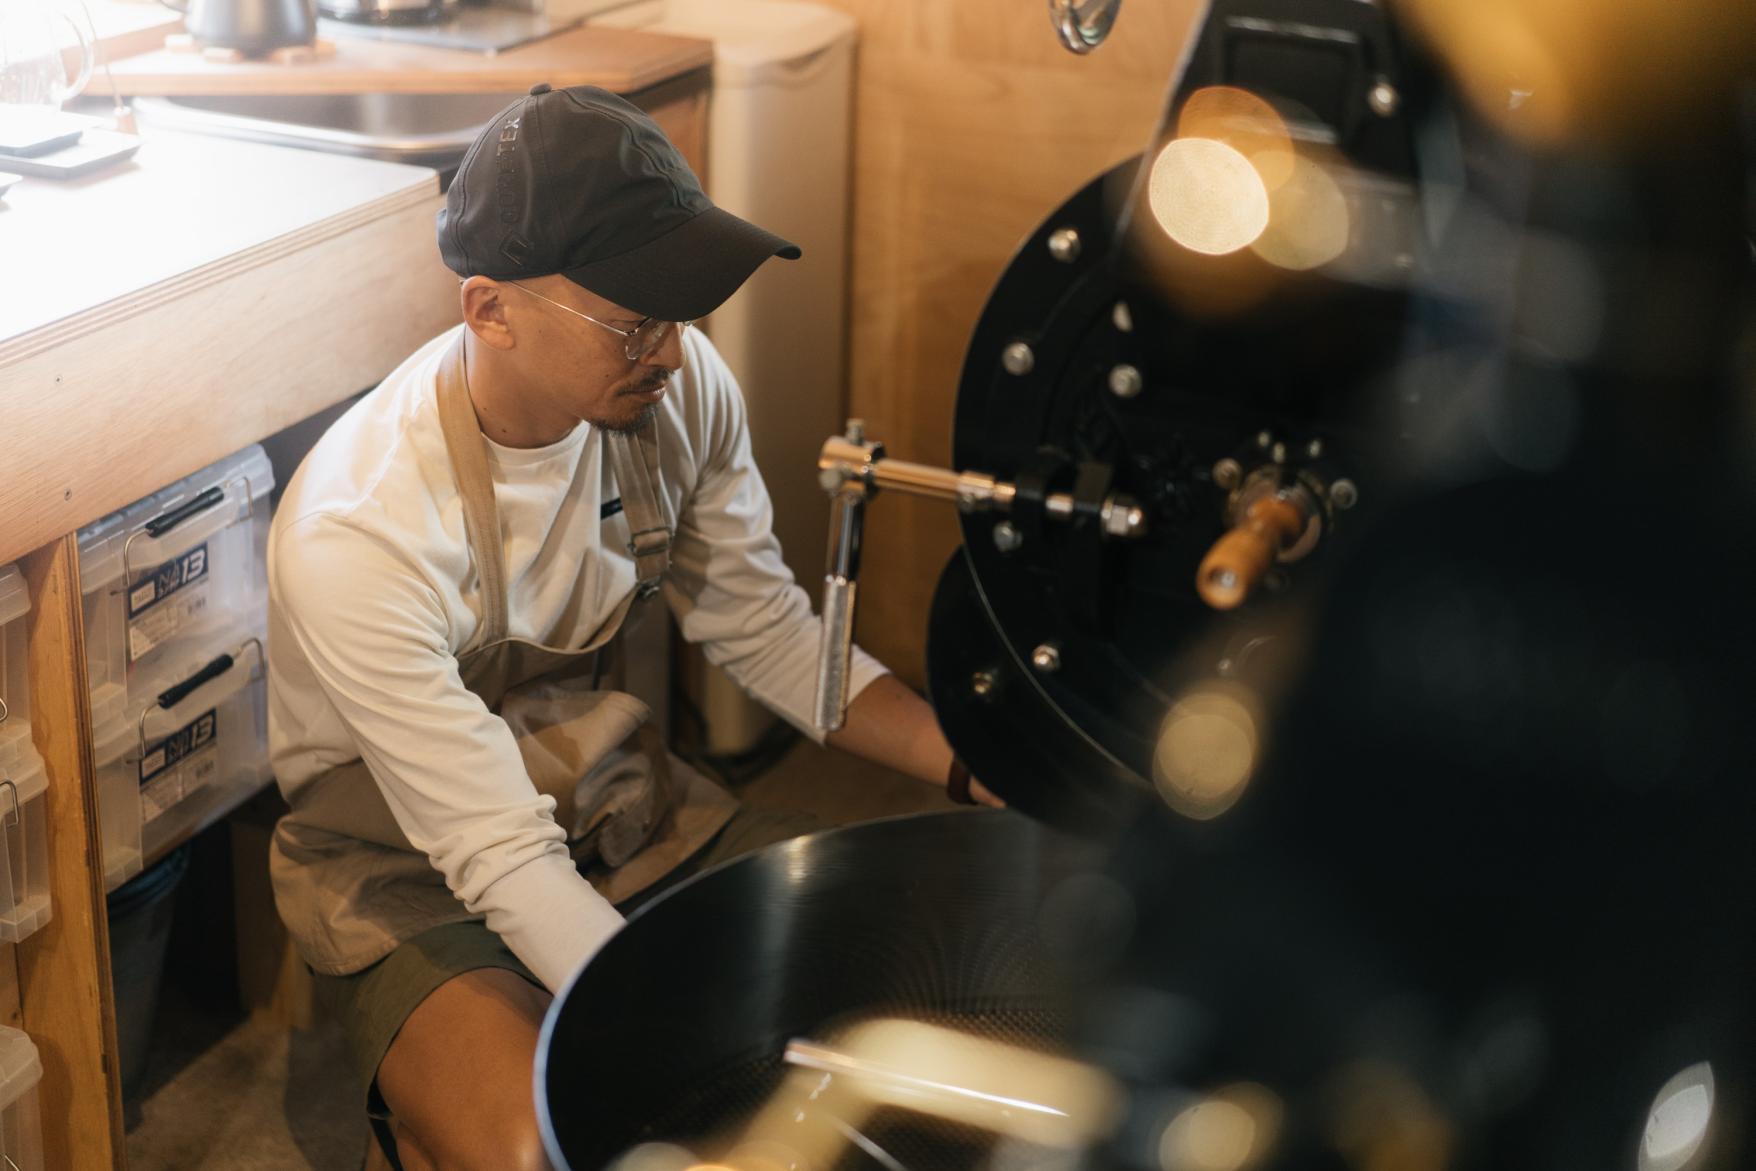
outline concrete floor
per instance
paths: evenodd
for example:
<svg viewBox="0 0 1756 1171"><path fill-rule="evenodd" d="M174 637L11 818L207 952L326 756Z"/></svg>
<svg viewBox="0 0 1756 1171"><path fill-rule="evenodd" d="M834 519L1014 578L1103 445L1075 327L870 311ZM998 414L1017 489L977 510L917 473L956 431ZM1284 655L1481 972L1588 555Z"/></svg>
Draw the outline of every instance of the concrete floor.
<svg viewBox="0 0 1756 1171"><path fill-rule="evenodd" d="M236 1010L168 983L164 992L139 1100L127 1103L130 1171L353 1171L361 1165L367 1136L359 1105L363 1095L344 1058L339 1030L327 1020L311 1031L290 1030L243 1018ZM844 824L907 812L954 808L939 790L852 758L801 741L773 768L738 789L739 797L754 806L808 812L830 824Z"/></svg>

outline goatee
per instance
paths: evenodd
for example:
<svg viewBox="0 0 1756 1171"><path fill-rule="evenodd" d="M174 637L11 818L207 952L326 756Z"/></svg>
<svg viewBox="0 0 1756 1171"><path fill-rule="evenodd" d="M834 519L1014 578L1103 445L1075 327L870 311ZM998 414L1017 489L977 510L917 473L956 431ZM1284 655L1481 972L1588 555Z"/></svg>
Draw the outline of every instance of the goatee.
<svg viewBox="0 0 1756 1171"><path fill-rule="evenodd" d="M631 419L614 422L605 421L601 422L594 421L593 425L613 434L624 435L633 435L644 429L653 419L657 412L658 404L644 404L638 414Z"/></svg>

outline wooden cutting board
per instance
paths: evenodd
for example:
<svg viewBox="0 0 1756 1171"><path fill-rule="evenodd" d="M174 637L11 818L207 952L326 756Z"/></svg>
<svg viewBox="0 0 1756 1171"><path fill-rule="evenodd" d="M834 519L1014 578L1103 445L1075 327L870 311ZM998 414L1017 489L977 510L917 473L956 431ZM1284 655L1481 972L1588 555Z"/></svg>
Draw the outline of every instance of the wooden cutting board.
<svg viewBox="0 0 1756 1171"><path fill-rule="evenodd" d="M334 53L306 63L282 64L265 61L211 63L195 52L158 49L113 63L115 91L128 95L306 94L380 92L415 93L517 92L543 80L557 87L593 85L626 94L712 64L712 42L648 32L592 26L581 27L496 54L342 37L333 38ZM109 94L108 82L101 73L94 77L89 92Z"/></svg>

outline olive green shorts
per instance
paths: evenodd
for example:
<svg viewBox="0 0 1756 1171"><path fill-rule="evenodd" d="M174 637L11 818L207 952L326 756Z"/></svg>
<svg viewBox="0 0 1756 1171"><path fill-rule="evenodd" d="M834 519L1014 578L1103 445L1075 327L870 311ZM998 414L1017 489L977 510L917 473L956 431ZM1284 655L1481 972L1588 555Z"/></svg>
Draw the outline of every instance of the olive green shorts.
<svg viewBox="0 0 1756 1171"><path fill-rule="evenodd" d="M341 1025L361 1085L366 1088L368 1114L381 1119L385 1109L375 1087L377 1068L409 1015L437 988L451 978L471 970L494 968L509 970L542 988L535 976L480 919L434 927L401 944L386 957L362 971L344 976L314 974L316 998ZM770 844L825 828L824 823L809 815L753 809L743 805L715 837L658 883L617 906L625 914L698 872Z"/></svg>

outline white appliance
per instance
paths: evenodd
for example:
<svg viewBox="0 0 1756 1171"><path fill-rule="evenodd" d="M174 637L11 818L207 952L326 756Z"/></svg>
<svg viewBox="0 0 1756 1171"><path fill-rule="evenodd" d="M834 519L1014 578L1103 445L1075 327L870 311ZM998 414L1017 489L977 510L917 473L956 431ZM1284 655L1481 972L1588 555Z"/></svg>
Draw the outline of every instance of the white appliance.
<svg viewBox="0 0 1756 1171"><path fill-rule="evenodd" d="M823 439L842 430L845 397L846 307L853 61L857 24L843 12L796 0L650 0L596 16L589 23L641 28L713 40L715 48L705 190L715 203L800 245L804 256L797 262L769 261L704 326L742 385L755 456L774 503L775 527L791 570L816 603L822 588L828 501L818 482L815 461ZM709 668L696 700L707 726L706 752L735 754L753 747L774 720L715 669Z"/></svg>

